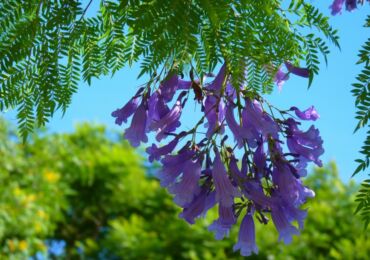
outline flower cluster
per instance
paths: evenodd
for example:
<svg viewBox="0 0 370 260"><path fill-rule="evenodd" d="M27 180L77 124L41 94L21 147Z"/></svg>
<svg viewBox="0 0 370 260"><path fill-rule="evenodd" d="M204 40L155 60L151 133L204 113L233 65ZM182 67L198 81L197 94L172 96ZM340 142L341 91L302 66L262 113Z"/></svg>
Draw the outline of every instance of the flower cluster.
<svg viewBox="0 0 370 260"><path fill-rule="evenodd" d="M356 0L334 0L331 6L330 5L331 10L331 14L334 15L341 14L342 12L343 5L345 5L347 11L351 11L350 12L357 8L357 2L363 2L363 0L358 1Z"/></svg>
<svg viewBox="0 0 370 260"><path fill-rule="evenodd" d="M302 184L301 177L305 176L307 164L312 162L319 166L323 165L319 158L323 153L322 140L317 129L313 125L306 131L301 130L300 120L316 120L319 116L313 106L302 112L296 106L284 111L273 107L251 90L242 86L234 87L226 66L224 64L212 82L206 83L202 80L184 80L175 73L170 73L155 90L150 86L139 89L135 96L123 107L113 112L117 125L126 122L132 116L131 125L125 130L124 137L135 147L148 141L147 133L154 132L156 141L167 140L166 144L161 146L156 142L146 149L150 161L159 161L162 167L158 175L160 182L174 197L174 202L182 208L180 217L191 224L195 223L195 219L204 216L208 210L216 206L218 210L218 218L209 226L209 230L214 232L217 240L227 236L232 226L241 218L239 238L234 248L246 256L258 252L255 240L255 220L267 224L270 216L279 234L279 240L289 243L302 227L307 213L301 206L305 203L306 199L314 196L314 192ZM192 129L180 131L180 118L189 97L192 92L202 108L202 116ZM305 77L309 77L309 71L286 62L287 73L278 70L275 79L279 85L290 73ZM233 136L234 142L228 143L228 134ZM199 133L199 128L205 128L205 133ZM273 111L277 111L279 117L274 116Z"/></svg>

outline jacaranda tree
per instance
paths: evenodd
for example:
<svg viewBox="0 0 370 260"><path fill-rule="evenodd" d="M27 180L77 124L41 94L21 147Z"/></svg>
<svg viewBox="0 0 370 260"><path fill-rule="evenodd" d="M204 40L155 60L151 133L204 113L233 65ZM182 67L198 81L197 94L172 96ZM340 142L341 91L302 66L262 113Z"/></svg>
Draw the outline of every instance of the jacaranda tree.
<svg viewBox="0 0 370 260"><path fill-rule="evenodd" d="M329 52L328 43L339 46L336 30L331 27L326 17L310 3L303 0L281 1L277 0L261 1L211 1L207 0L191 1L101 1L99 12L93 17L84 17L92 1L47 1L8 1L0 3L2 17L0 38L2 43L0 47L0 109L18 108L19 130L25 139L35 126L43 126L58 108L65 112L81 78L90 84L92 78L115 73L124 66L139 62L142 70L138 76L147 75L149 79L126 105L112 113L118 124L126 123L132 115L132 120L124 135L134 147L148 141L147 133L154 132L156 141L147 150L150 161L157 160L163 165L159 175L161 183L174 197L174 202L184 209L180 216L190 223L214 206L218 206L219 218L209 226L219 240L227 235L231 227L241 218L239 238L234 250L240 249L243 256L258 252L255 242L254 220L267 224L269 215L280 234L279 239L289 243L302 226L307 213L302 207L308 197L314 197L314 192L302 184L301 177L306 176L306 167L310 161L321 167L320 155L324 152L318 129L313 126L303 131L300 120L316 120L319 116L314 107L303 110L293 106L287 109L276 108L260 95L271 92L275 83L280 87L292 75L308 78L309 87L318 71L320 53L325 59ZM190 97L200 106L199 118L190 130L181 129L181 116ZM357 1L335 0L331 6L333 14L337 14L345 3L347 11L356 8ZM360 97L357 102L361 115L368 105L368 98L356 92ZM369 214L369 202L365 200L358 209ZM359 118L361 127L368 120ZM368 69L363 83L368 84ZM366 142L364 155L369 156ZM163 140L168 141L161 146L157 143ZM361 171L368 165L367 157Z"/></svg>

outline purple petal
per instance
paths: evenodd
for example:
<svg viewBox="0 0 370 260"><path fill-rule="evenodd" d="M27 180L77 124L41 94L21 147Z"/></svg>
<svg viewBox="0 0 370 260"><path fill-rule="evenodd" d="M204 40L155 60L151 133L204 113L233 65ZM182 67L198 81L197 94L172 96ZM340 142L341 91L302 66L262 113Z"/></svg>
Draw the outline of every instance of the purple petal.
<svg viewBox="0 0 370 260"><path fill-rule="evenodd" d="M123 124L122 123L122 122L126 123L128 118L132 115L133 115L136 110L138 107L140 98L138 97L134 98L133 98L120 109L115 110L111 115L116 118L115 123L119 125Z"/></svg>
<svg viewBox="0 0 370 260"><path fill-rule="evenodd" d="M179 121L181 114L182 110L182 106L181 101L184 96L187 93L182 93L184 94L181 94L171 110L164 116L159 120L157 121L153 121L151 124L150 129L152 130L156 130L157 135L155 140L159 141L167 136L166 134L172 132L176 130L176 128L180 126L180 121Z"/></svg>
<svg viewBox="0 0 370 260"><path fill-rule="evenodd" d="M209 227L208 230L214 232L216 240L220 240L229 235L229 232L231 228L236 222L236 220L232 205L228 206L219 205L219 218L212 223Z"/></svg>
<svg viewBox="0 0 370 260"><path fill-rule="evenodd" d="M331 14L333 15L337 15L335 14L341 13L342 7L345 1L346 0L334 0L331 6L329 7L332 9Z"/></svg>
<svg viewBox="0 0 370 260"><path fill-rule="evenodd" d="M244 183L244 187L242 191L245 196L256 204L263 207L269 207L273 204L271 198L266 196L264 192L260 182L255 180L249 180Z"/></svg>
<svg viewBox="0 0 370 260"><path fill-rule="evenodd" d="M292 153L296 154L305 158L308 160L313 162L319 166L322 166L322 161L318 158L325 152L322 146L323 142L320 136L319 130L312 125L307 132L303 132L298 129L297 124L293 119L289 119L286 121L289 126L287 133L288 134L287 141L287 145L289 149Z"/></svg>
<svg viewBox="0 0 370 260"><path fill-rule="evenodd" d="M262 178L264 176L265 168L267 167L266 164L266 159L267 159L263 146L263 142L259 142L259 143L256 150L255 151L253 156L253 160L255 167L255 171L256 175L258 178Z"/></svg>
<svg viewBox="0 0 370 260"><path fill-rule="evenodd" d="M255 237L255 227L252 215L249 213L244 216L244 217L241 223L238 238L238 243L234 245L233 250L235 251L240 250L242 256L249 256L253 253L257 254L258 252L258 248L256 244Z"/></svg>
<svg viewBox="0 0 370 260"><path fill-rule="evenodd" d="M205 215L208 210L213 207L216 203L215 196L215 192L213 192L209 193L209 188L203 186L200 193L196 196L194 198L192 202L185 206L183 210L180 214L179 217L185 219L188 223L193 224L195 223L195 218L197 218Z"/></svg>
<svg viewBox="0 0 370 260"><path fill-rule="evenodd" d="M176 137L170 142L166 145L162 146L163 147L158 148L156 144L153 143L152 146L147 148L146 151L149 155L149 161L152 162L154 161L152 160L160 160L161 156L163 156L169 154L173 151L176 146L178 142L178 138Z"/></svg>
<svg viewBox="0 0 370 260"><path fill-rule="evenodd" d="M244 177L241 171L239 169L237 164L238 160L236 159L234 155L231 155L229 159L230 159L229 166L231 176L233 180L233 184L237 185L240 179L242 179L247 176L245 175Z"/></svg>
<svg viewBox="0 0 370 260"><path fill-rule="evenodd" d="M216 96L211 95L207 96L204 102L204 111L207 122L205 125L208 129L206 135L209 139L216 130L220 131L222 134L224 130L224 126L223 122L225 118L225 104L223 100L219 100L215 97Z"/></svg>
<svg viewBox="0 0 370 260"><path fill-rule="evenodd" d="M221 89L224 82L225 76L226 64L223 64L219 71L214 80L208 87L208 89L212 90L219 94L219 92Z"/></svg>
<svg viewBox="0 0 370 260"><path fill-rule="evenodd" d="M227 124L232 132L233 133L235 142L237 143L239 148L241 148L243 145L243 129L236 121L234 115L234 108L235 108L232 104L228 104L226 110L225 117Z"/></svg>
<svg viewBox="0 0 370 260"><path fill-rule="evenodd" d="M230 99L233 100L235 100L237 96L237 93L234 87L229 83L227 83L225 91L226 96ZM243 89L243 87L240 87L240 89Z"/></svg>
<svg viewBox="0 0 370 260"><path fill-rule="evenodd" d="M288 71L298 76L299 76L307 78L309 77L310 73L309 69L306 68L302 68L294 66L293 64L287 61L286 63L285 61L285 66L287 67Z"/></svg>
<svg viewBox="0 0 370 260"><path fill-rule="evenodd" d="M282 164L274 169L272 173L273 182L277 187L276 191L281 198L293 206L298 207L306 202L307 198L311 198L315 196L314 192L303 185L301 180L296 178L291 171L291 168L286 165L288 164Z"/></svg>
<svg viewBox="0 0 370 260"><path fill-rule="evenodd" d="M282 86L284 85L285 81L287 81L289 79L289 75L281 70L281 68L279 68L275 76L274 80L278 87L279 92L280 91L282 90Z"/></svg>
<svg viewBox="0 0 370 260"><path fill-rule="evenodd" d="M162 82L159 88L161 94L163 98L166 103L171 101L172 100L175 93L178 88L178 76L175 74L171 75L169 78Z"/></svg>
<svg viewBox="0 0 370 260"><path fill-rule="evenodd" d="M195 196L197 194L200 192L200 188L198 184L200 178L201 168L201 163L198 161L194 161L190 160L185 163L183 173L181 177L181 180L177 182L170 186L169 186L168 190L171 194L175 195L174 202L180 206L184 206L191 202Z"/></svg>
<svg viewBox="0 0 370 260"><path fill-rule="evenodd" d="M291 243L293 234L294 235L299 235L299 232L297 228L290 223L283 210L281 207L277 206L278 207L273 207L271 210L271 216L275 226L279 233L279 241L283 240L285 244L287 244Z"/></svg>
<svg viewBox="0 0 370 260"><path fill-rule="evenodd" d="M186 165L186 162L192 158L194 156L195 152L191 150L187 149L181 151L176 155L167 155L161 160L162 166L163 164L162 170L158 173L158 177L160 181L161 186L166 187L174 183L175 181L178 177L183 171Z"/></svg>
<svg viewBox="0 0 370 260"><path fill-rule="evenodd" d="M192 81L187 81L179 79L178 80L178 89L181 90L185 90L190 89L191 85L192 85Z"/></svg>
<svg viewBox="0 0 370 260"><path fill-rule="evenodd" d="M130 127L125 130L124 136L130 143L133 147L136 147L140 145L140 141L145 143L149 140L148 139L146 135L146 128L147 112L143 103L138 107L138 108L135 113L132 120Z"/></svg>
<svg viewBox="0 0 370 260"><path fill-rule="evenodd" d="M290 110L295 112L296 116L303 120L310 120L315 121L320 117L315 108L313 107L315 106L312 106L307 109L303 111L301 111L296 107L291 107Z"/></svg>
<svg viewBox="0 0 370 260"><path fill-rule="evenodd" d="M147 121L148 129L146 130L150 131L153 130L151 126L152 122L154 122L158 121L164 117L170 110L166 104L161 94L157 91L150 96L150 97L148 101L148 117Z"/></svg>
<svg viewBox="0 0 370 260"><path fill-rule="evenodd" d="M240 194L237 188L233 186L229 178L228 177L225 167L221 160L221 159L220 155L217 149L213 165L212 175L214 182L216 194L216 201L223 205L224 206L229 206L233 205L234 197L238 197L241 195Z"/></svg>
<svg viewBox="0 0 370 260"><path fill-rule="evenodd" d="M346 0L345 6L346 4L346 10L348 11L352 11L357 8L357 0Z"/></svg>
<svg viewBox="0 0 370 260"><path fill-rule="evenodd" d="M279 129L276 123L267 113L263 111L261 105L258 101L254 100L253 101L246 97L245 102L246 104L244 110L242 111L243 125L245 132L245 136L246 134L250 146L255 147L257 144L257 140L259 140L261 134L264 138L270 135L277 139L278 137L278 133Z"/></svg>
<svg viewBox="0 0 370 260"><path fill-rule="evenodd" d="M304 220L306 219L307 215L307 210L302 210L298 208L297 208L290 204L285 204L287 205L283 205L282 207L288 220L288 221L292 222L294 221L298 222L299 229L301 229L302 230L304 226Z"/></svg>

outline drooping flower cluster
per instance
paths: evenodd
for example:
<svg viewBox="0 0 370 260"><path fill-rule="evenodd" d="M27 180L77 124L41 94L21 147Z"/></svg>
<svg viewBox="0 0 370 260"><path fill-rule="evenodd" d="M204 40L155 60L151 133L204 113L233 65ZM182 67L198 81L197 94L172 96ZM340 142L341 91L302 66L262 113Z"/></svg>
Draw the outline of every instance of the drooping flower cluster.
<svg viewBox="0 0 370 260"><path fill-rule="evenodd" d="M341 14L343 6L345 5L346 10L350 12L356 9L358 3L363 5L365 0L334 0L332 4L331 6L330 4L331 14L334 15ZM367 2L370 2L370 0L367 0Z"/></svg>
<svg viewBox="0 0 370 260"><path fill-rule="evenodd" d="M310 71L306 68L302 68L294 66L291 62L287 61L284 63L288 72L283 72L282 68L280 66L278 69L274 79L278 87L279 91L283 90L282 89L283 84L289 79L289 73L291 73L301 77L308 78L310 75Z"/></svg>
<svg viewBox="0 0 370 260"><path fill-rule="evenodd" d="M319 116L313 106L302 112L296 106L285 111L277 110L246 87L240 86L236 88L232 85L231 77L224 64L212 82L204 83L191 77L190 81L184 80L174 73L170 73L155 90L152 86L140 89L126 105L112 113L118 125L132 117L131 125L125 130L125 138L135 147L148 141L147 133L154 132L157 142L165 140L167 144L161 145L154 143L146 149L150 162L155 160L161 163L162 167L158 174L159 181L174 197L174 202L182 208L180 217L191 224L195 223L195 219L204 216L208 210L216 206L218 210L218 218L209 226L209 230L214 232L216 239L222 239L229 234L231 227L241 218L239 238L234 248L246 256L259 251L255 242L255 220L267 224L269 215L279 233L279 240L289 243L302 227L307 213L301 206L310 198L314 196L314 192L302 184L301 177L306 175L307 163L312 162L321 167L320 155L324 152L319 132L313 125L306 131L300 129L300 120L316 120ZM180 121L183 110L192 91L202 107L202 116L192 129L180 131ZM285 66L289 72L307 78L310 72L306 69L298 68L287 62ZM286 74L278 71L275 79L286 80ZM234 142L228 143L228 135L232 135ZM272 115L274 109L281 115L277 117ZM205 128L205 133L199 133L199 128Z"/></svg>

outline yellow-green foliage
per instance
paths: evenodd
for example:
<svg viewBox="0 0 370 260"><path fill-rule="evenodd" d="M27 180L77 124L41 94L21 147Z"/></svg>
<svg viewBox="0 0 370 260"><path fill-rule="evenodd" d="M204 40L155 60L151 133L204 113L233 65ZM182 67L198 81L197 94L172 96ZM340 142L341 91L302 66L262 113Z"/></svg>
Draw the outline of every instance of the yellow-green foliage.
<svg viewBox="0 0 370 260"><path fill-rule="evenodd" d="M42 133L33 137L31 142L26 145L20 144L8 128L2 122L0 135L0 259L28 259L38 252L46 257L52 257L47 252L48 240L64 240L67 244L63 254L56 259L227 259L244 259L237 253L231 251L237 237L237 228L233 229L229 238L222 241L215 240L206 227L217 217L214 211L209 212L206 219L199 219L194 227L189 225L178 217L179 210L173 203L171 198L152 176L155 171L155 166L149 166L124 142L119 139L118 135L106 132L103 127L84 125L79 126L74 133L50 135ZM294 237L292 245L285 245L277 242L277 233L273 225L257 224L257 238L260 254L249 259L367 259L370 254L370 242L367 238L368 234L363 232L361 221L352 215L355 205L353 195L358 187L352 183L347 186L340 180L334 162L321 169L317 169L305 180L306 184L315 190L317 196L307 204L309 212L305 227L300 236Z"/></svg>

